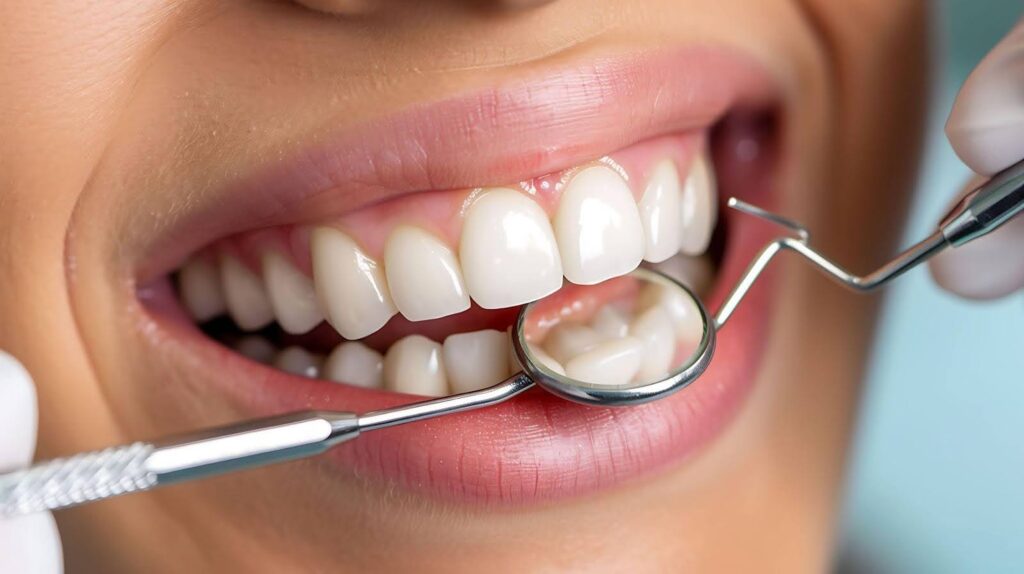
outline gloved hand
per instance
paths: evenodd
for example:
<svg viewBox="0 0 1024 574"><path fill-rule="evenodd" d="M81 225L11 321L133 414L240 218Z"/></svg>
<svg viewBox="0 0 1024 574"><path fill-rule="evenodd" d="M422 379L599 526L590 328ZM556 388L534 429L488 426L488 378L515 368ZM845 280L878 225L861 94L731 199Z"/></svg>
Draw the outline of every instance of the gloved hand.
<svg viewBox="0 0 1024 574"><path fill-rule="evenodd" d="M37 419L36 395L32 380L28 373L18 361L0 350L0 471L9 471L28 464L31 460L35 448ZM47 512L9 519L0 518L0 572L26 574L57 574L62 572L62 555L58 532L52 515Z"/></svg>
<svg viewBox="0 0 1024 574"><path fill-rule="evenodd" d="M975 172L984 176L993 174L1024 158L1024 20L987 55L971 74L960 91L946 125L946 133L956 153ZM1024 216L1020 216L989 235L959 248L948 250L935 258L931 266L933 275L939 284L950 291L971 298L986 299L1004 296L1024 288ZM971 190L981 182L979 178L970 183Z"/></svg>

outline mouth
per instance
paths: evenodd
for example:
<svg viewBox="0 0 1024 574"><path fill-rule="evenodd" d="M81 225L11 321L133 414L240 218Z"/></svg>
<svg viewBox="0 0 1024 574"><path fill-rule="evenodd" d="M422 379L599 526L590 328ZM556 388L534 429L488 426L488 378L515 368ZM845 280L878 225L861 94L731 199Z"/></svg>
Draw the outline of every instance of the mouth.
<svg viewBox="0 0 1024 574"><path fill-rule="evenodd" d="M723 200L733 195L771 206L779 135L774 88L761 71L741 57L692 51L605 61L580 77L564 71L523 86L427 106L297 154L298 160L275 165L226 189L217 207L198 211L155 242L134 273L145 338L211 383L211 390L249 417L303 409L366 411L491 386L520 370L511 350L509 328L522 305L556 294L565 310L580 305L574 286L601 284L648 264L690 286L713 310L765 234L722 211ZM685 459L720 432L754 381L769 314L763 288L734 320L707 374L685 391L652 404L613 409L572 404L536 389L496 407L372 433L329 454L335 471L444 498L473 503L520 503L559 499L613 486ZM636 334L641 343L636 371L651 372L661 338L636 320L609 312L596 314L588 323L552 327L543 350L554 369L601 370L605 343ZM585 118L587 130L567 129L554 140L545 126L557 117ZM657 302L680 332L700 328L672 315L669 302ZM581 80L597 100L567 97ZM439 125L441 118L466 128L452 135ZM409 146L410 134L428 135ZM635 108L651 113L638 122ZM667 99L662 93L691 95Z"/></svg>

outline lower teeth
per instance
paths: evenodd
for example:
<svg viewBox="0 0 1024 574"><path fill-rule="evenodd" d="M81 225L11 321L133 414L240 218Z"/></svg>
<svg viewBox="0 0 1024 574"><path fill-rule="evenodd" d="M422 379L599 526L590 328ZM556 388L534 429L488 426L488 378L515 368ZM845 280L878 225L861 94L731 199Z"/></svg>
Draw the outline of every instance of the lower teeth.
<svg viewBox="0 0 1024 574"><path fill-rule="evenodd" d="M344 341L325 356L294 345L278 348L266 338L256 335L243 336L232 345L236 351L250 359L298 376L323 379L361 387L428 396L441 396L484 388L497 383L519 370L507 332L483 330L450 335L440 344L421 335L408 335L396 341L383 354L358 341ZM585 323L566 323L554 326L543 340L531 345L531 352L552 371L596 383L617 384L656 378L666 373L673 358L676 341L689 341L700 337L701 326L690 301L653 285L648 285L638 295L632 310L608 305L598 311ZM653 267L700 292L707 292L713 277L713 265L709 259L677 256Z"/></svg>

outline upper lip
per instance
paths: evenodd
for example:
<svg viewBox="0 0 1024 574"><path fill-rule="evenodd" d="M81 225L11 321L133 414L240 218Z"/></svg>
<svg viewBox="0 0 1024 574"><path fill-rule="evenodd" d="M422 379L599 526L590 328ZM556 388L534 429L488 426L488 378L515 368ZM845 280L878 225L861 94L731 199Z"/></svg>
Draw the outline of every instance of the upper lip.
<svg viewBox="0 0 1024 574"><path fill-rule="evenodd" d="M325 143L296 152L289 161L261 167L256 173L224 187L219 207L191 214L173 230L159 238L136 263L136 279L142 282L167 274L192 252L218 238L247 229L307 221L416 191L470 187L521 180L568 167L656 135L707 127L737 105L770 103L777 96L776 85L760 66L734 52L687 48L609 58L553 70L534 78L409 110L324 139ZM687 455L715 433L749 385L758 354L756 339L764 321L746 322L751 339L733 337L722 342L718 355L736 355L731 369L713 369L689 391L659 402L621 411L574 406L536 392L489 410L374 433L338 451L343 464L361 472L377 473L438 494L493 502L549 499L606 485ZM211 343L196 331L142 311L145 339L162 341L159 354L185 365L198 384L241 405L244 411L262 415L286 408L316 408L364 411L391 406L407 397L301 379L252 364ZM729 232L735 246L759 240L739 226ZM725 263L724 278L738 274L743 263L733 255ZM731 333L743 331L741 316ZM220 362L216 373L207 366Z"/></svg>

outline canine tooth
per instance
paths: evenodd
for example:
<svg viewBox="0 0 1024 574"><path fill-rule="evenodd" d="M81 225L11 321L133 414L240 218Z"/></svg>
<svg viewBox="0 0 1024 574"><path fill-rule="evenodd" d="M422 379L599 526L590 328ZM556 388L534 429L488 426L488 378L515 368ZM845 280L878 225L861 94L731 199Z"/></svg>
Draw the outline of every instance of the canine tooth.
<svg viewBox="0 0 1024 574"><path fill-rule="evenodd" d="M543 297L558 290L562 284L562 263L550 223L545 213L535 202L516 191L508 189L493 189L485 192L472 203L466 214L460 242L459 254L466 285L471 296L481 307L489 309L509 307L526 303Z"/></svg>
<svg viewBox="0 0 1024 574"><path fill-rule="evenodd" d="M594 284L630 272L640 264L644 254L644 232L636 202L626 182L618 173L606 166L597 166L583 169L573 177L562 194L555 218L555 231L566 279L578 284Z"/></svg>
<svg viewBox="0 0 1024 574"><path fill-rule="evenodd" d="M465 287L460 267L451 249L428 232L415 227L403 226L394 230L389 237L385 249L385 272L393 301L403 316L412 321L428 320L458 313L470 308L470 299Z"/></svg>
<svg viewBox="0 0 1024 574"><path fill-rule="evenodd" d="M505 333L495 330L484 330L475 332L455 334L448 336L443 343L443 359L452 393L462 393L487 387L502 381L508 376L508 339Z"/></svg>
<svg viewBox="0 0 1024 574"><path fill-rule="evenodd" d="M296 375L312 378L318 378L322 362L322 358L312 354L300 347L295 346L291 346L279 352L274 361L274 366L283 371Z"/></svg>
<svg viewBox="0 0 1024 574"><path fill-rule="evenodd" d="M563 365L572 358L589 350L604 341L605 337L589 327L573 323L564 323L555 327L547 334L543 345L549 355L559 363Z"/></svg>
<svg viewBox="0 0 1024 574"><path fill-rule="evenodd" d="M698 294L708 292L712 284L714 276L713 264L707 256L691 256L680 253L669 259L655 265L654 268L685 285Z"/></svg>
<svg viewBox="0 0 1024 574"><path fill-rule="evenodd" d="M682 241L682 224L679 216L681 208L681 181L673 160L664 160L654 168L639 204L639 209L644 230L645 244L645 252L644 259L651 262L661 262L677 254Z"/></svg>
<svg viewBox="0 0 1024 574"><path fill-rule="evenodd" d="M638 298L638 308L645 310L653 308L661 309L668 317L672 323L678 341L698 341L702 335L704 327L699 310L693 300L675 288L657 284L650 284L643 288Z"/></svg>
<svg viewBox="0 0 1024 574"><path fill-rule="evenodd" d="M629 336L619 339L609 340L573 358L565 364L565 370L568 377L593 384L616 385L629 383L640 370L644 352L643 343L638 339Z"/></svg>
<svg viewBox="0 0 1024 574"><path fill-rule="evenodd" d="M383 326L397 311L392 301L383 271L375 260L366 255L362 250L347 234L330 227L319 227L312 231L310 240L315 291L330 324L347 339L358 339L373 333Z"/></svg>
<svg viewBox="0 0 1024 574"><path fill-rule="evenodd" d="M428 396L443 396L449 393L441 345L421 335L409 335L394 343L387 352L384 359L383 375L385 388L396 392Z"/></svg>
<svg viewBox="0 0 1024 574"><path fill-rule="evenodd" d="M257 330L272 322L274 318L274 313L261 278L250 270L233 256L224 254L221 258L220 270L226 305L237 326L245 330Z"/></svg>
<svg viewBox="0 0 1024 574"><path fill-rule="evenodd" d="M277 352L274 346L261 336L246 336L238 341L234 346L236 351L254 361L264 364L270 364L273 360Z"/></svg>
<svg viewBox="0 0 1024 574"><path fill-rule="evenodd" d="M345 342L340 344L330 353L323 367L323 377L330 380L367 388L383 388L383 356L378 352L359 342Z"/></svg>
<svg viewBox="0 0 1024 574"><path fill-rule="evenodd" d="M627 335L629 331L629 322L625 315L617 309L609 305L605 305L596 312L591 322L591 327L598 333L606 338L619 338Z"/></svg>
<svg viewBox="0 0 1024 574"><path fill-rule="evenodd" d="M205 258L193 258L182 267L178 275L178 284L183 304L195 320L202 322L224 313L226 308L221 282L217 266L211 261Z"/></svg>
<svg viewBox="0 0 1024 574"><path fill-rule="evenodd" d="M317 302L312 280L301 272L282 254L274 250L268 250L262 256L263 275L270 301L278 321L284 331L293 334L301 334L309 331L323 320L323 315Z"/></svg>
<svg viewBox="0 0 1024 574"><path fill-rule="evenodd" d="M717 189L713 168L705 155L701 154L694 160L683 186L680 211L682 228L680 250L688 255L699 255L707 249L717 217Z"/></svg>
<svg viewBox="0 0 1024 574"><path fill-rule="evenodd" d="M639 381L650 382L661 378L669 372L676 348L676 340L674 328L671 321L662 309L656 307L647 310L634 320L630 327L630 334L644 343L643 359L637 377Z"/></svg>
<svg viewBox="0 0 1024 574"><path fill-rule="evenodd" d="M528 345L530 353L536 358L536 360L549 369L556 373L564 376L566 372L563 366L542 349L540 347L533 345Z"/></svg>

